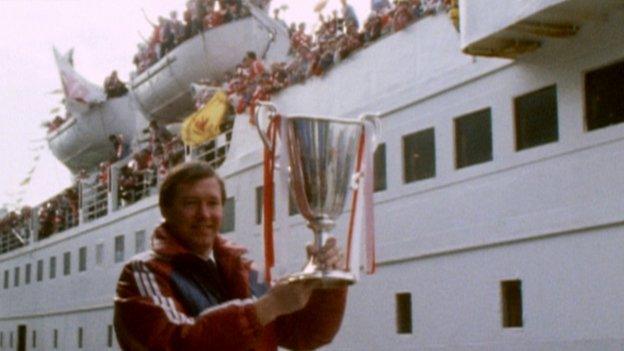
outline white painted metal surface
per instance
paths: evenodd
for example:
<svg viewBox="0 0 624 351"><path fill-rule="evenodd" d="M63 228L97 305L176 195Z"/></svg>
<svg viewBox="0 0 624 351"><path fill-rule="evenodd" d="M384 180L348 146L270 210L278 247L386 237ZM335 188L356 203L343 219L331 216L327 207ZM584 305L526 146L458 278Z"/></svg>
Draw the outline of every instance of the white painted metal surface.
<svg viewBox="0 0 624 351"><path fill-rule="evenodd" d="M96 166L101 162L110 160L114 153L114 147L108 136L121 134L125 143L130 144L134 137L136 129L135 125L138 118L136 108L128 95L120 97L109 99L102 103L72 117L57 130L48 134L47 138L49 146L55 157L75 173L82 169L89 170Z"/></svg>

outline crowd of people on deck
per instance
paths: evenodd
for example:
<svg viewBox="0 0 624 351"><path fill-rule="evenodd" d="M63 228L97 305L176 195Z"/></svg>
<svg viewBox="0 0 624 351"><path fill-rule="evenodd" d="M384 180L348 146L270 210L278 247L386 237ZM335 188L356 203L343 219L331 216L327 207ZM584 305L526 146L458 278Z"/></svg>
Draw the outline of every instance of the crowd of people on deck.
<svg viewBox="0 0 624 351"><path fill-rule="evenodd" d="M55 233L63 231L74 226L78 225L78 211L79 205L78 186L74 185L61 193L41 204L37 212L39 225L38 235L38 239L43 239L48 237Z"/></svg>
<svg viewBox="0 0 624 351"><path fill-rule="evenodd" d="M342 6L341 12L335 11L328 18L319 13L319 25L312 35L307 32L305 23L291 24L289 29L292 59L287 62L272 63L268 69L254 52L248 52L243 60L233 72L226 73L222 82L212 81L204 81L200 83L225 90L234 112L238 114L247 112L251 115L258 101L269 100L272 94L290 85L303 82L312 76L321 76L335 64L345 59L355 51L377 40L384 35L402 30L408 25L426 16L450 10L453 0L401 0L391 3L387 0L371 0L371 13L361 28L353 7L345 0L341 0ZM213 89L207 89L196 96L196 108L198 109L212 97ZM274 18L279 21L279 9L275 9Z"/></svg>
<svg viewBox="0 0 624 351"><path fill-rule="evenodd" d="M176 11L172 11L168 18L162 16L158 17L158 23L153 25L152 35L143 43L138 44L138 51L134 57L133 62L136 67L136 73L140 74L165 55L186 40L204 31L250 15L249 9L243 5L241 0L188 0L181 21L178 17ZM262 7L268 6L269 1L263 0L257 0L251 2Z"/></svg>
<svg viewBox="0 0 624 351"><path fill-rule="evenodd" d="M353 7L345 0L341 0L342 8L328 16L319 15L319 23L312 34L308 33L305 23L292 24L288 27L291 43L291 59L287 62L274 62L267 68L254 52L249 51L233 72L227 72L222 81L201 80L200 85L212 87L195 94L197 110L210 100L216 87L226 91L233 112L238 114L247 112L251 113L258 101L269 100L271 95L290 85L301 83L312 76L321 76L335 64L345 59L355 51L388 34L403 30L410 24L426 16L448 11L457 4L452 0L396 0L392 3L388 0L371 0L371 13L361 27ZM144 70L180 43L194 35L216 26L249 15L248 10L241 4L241 0L188 0L182 21L178 20L176 12L171 12L169 20L161 16L148 43L139 45L141 49L134 59L138 74ZM118 170L118 196L122 205L132 203L149 194L144 190L156 185L157 180L163 178L172 166L183 161L183 145L179 137L173 135L155 121L151 121L146 131L150 136L146 147L132 155L131 159ZM74 186L42 204L37 212L39 223L38 238L44 238L75 225L78 217L78 187ZM126 157L128 147L121 134L108 136L115 153L109 161L101 163L97 183L99 189L108 189L110 165ZM24 206L19 212L11 212L0 220L0 232L25 225L30 218L32 209ZM121 96L129 92L114 70L104 83L104 88L108 98ZM68 119L57 115L52 121L44 123L49 132L56 130ZM270 0L254 0L254 5L267 8ZM274 9L274 19L287 26L279 17L279 9Z"/></svg>
<svg viewBox="0 0 624 351"><path fill-rule="evenodd" d="M0 235L10 235L8 236L18 235L25 238L31 233L29 232L30 228L29 223L31 218L32 212L32 207L26 206L17 211L12 211L5 215L0 221Z"/></svg>

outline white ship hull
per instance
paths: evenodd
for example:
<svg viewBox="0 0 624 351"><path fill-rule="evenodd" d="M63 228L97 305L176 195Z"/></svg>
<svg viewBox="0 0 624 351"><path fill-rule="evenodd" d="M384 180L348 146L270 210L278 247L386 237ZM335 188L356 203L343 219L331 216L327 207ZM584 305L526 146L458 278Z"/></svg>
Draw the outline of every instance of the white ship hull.
<svg viewBox="0 0 624 351"><path fill-rule="evenodd" d="M378 273L364 277L350 289L347 311L341 331L327 350L618 350L624 349L624 265L621 258L624 247L624 181L624 123L587 132L585 125L583 74L622 59L624 48L624 14L620 10L601 20L588 21L575 37L549 42L537 51L515 61L469 57L460 53L460 40L447 17L440 15L425 19L362 50L321 77L290 88L272 100L285 113L304 112L354 117L363 111L381 111L385 146L387 188L375 194ZM124 260L136 252L136 232L149 234L160 220L156 195L86 224L0 256L0 275L9 270L9 288L0 290L0 331L5 337L0 350L8 350L9 335L16 339L19 325L27 326L28 343L36 330L38 348L51 349L54 329L59 332L58 349L77 350L77 332L82 327L85 349L107 349L114 287L122 262L115 262L115 238L124 235ZM224 235L250 248L250 257L262 262L262 226L256 222L256 187L262 185L261 144L245 118L237 118L228 158L218 172L225 178L228 195L235 198L235 230ZM521 95L553 84L557 88L558 138L555 142L516 152L513 101ZM457 170L453 129L455 118L488 107L492 110L492 160ZM435 129L435 177L408 183L404 182L403 136L429 128ZM509 328L502 325L501 283L505 281L522 281L522 326ZM303 244L312 238L301 216L290 216L287 222L292 233L287 244L291 252L287 260L298 267L303 256ZM397 333L397 293L411 295L411 332ZM86 271L77 272L79 248L87 247ZM71 274L63 275L63 253L71 252ZM49 279L49 257L56 257L56 279ZM36 281L37 261L44 261L43 281ZM25 265L32 264L31 283L24 284ZM348 216L342 216L335 231L345 231ZM17 288L14 283L14 267L20 267L21 277ZM97 263L98 244L104 252Z"/></svg>

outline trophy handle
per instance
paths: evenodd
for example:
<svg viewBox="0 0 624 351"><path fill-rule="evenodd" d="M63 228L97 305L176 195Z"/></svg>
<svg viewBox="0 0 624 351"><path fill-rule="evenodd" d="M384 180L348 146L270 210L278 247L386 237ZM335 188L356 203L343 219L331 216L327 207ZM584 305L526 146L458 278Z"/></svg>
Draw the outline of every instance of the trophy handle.
<svg viewBox="0 0 624 351"><path fill-rule="evenodd" d="M359 117L360 121L363 123L369 123L373 125L374 130L371 141L373 145L373 150L376 148L379 136L381 135L381 127L380 114L378 113L372 113L370 114L364 114Z"/></svg>
<svg viewBox="0 0 624 351"><path fill-rule="evenodd" d="M262 129L259 122L259 112L263 109L268 109L269 113L268 118L271 119L275 118L278 114L275 105L269 102L261 101L257 101L257 106L254 112L252 117L254 121L255 126L264 145L270 150L272 150L271 144L267 135Z"/></svg>

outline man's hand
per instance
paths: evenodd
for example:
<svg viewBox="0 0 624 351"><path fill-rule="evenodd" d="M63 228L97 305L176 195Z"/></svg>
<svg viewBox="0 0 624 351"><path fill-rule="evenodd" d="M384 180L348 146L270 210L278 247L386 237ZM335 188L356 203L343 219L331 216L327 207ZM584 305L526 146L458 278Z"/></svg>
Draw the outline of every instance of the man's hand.
<svg viewBox="0 0 624 351"><path fill-rule="evenodd" d="M315 280L305 280L288 283L279 283L274 286L262 297L256 301L256 311L259 322L264 326L279 316L292 313L301 309L306 305L314 289L318 286L320 282Z"/></svg>
<svg viewBox="0 0 624 351"><path fill-rule="evenodd" d="M344 263L343 256L337 244L337 240L333 237L329 237L325 242L325 243L319 251L313 244L308 244L306 248L307 253L309 257L315 257L315 263L322 269L340 269L344 268Z"/></svg>
<svg viewBox="0 0 624 351"><path fill-rule="evenodd" d="M308 302L313 290L321 286L321 282L317 280L304 280L292 282L282 282L275 285L262 297L256 301L256 313L261 324L265 325L282 315L293 313L305 307ZM344 267L344 259L337 244L337 240L333 237L329 237L319 251L313 244L307 245L306 250L309 257L314 257L315 263L322 269L339 269Z"/></svg>

